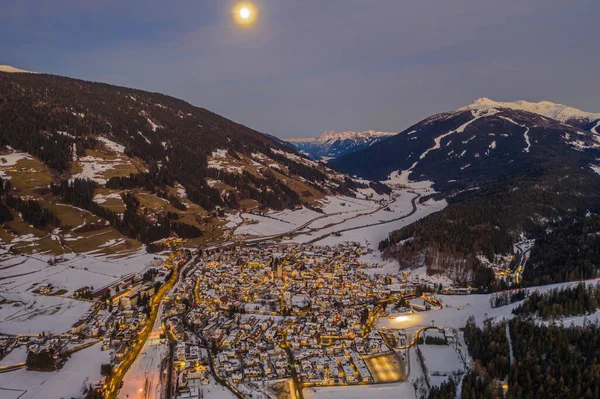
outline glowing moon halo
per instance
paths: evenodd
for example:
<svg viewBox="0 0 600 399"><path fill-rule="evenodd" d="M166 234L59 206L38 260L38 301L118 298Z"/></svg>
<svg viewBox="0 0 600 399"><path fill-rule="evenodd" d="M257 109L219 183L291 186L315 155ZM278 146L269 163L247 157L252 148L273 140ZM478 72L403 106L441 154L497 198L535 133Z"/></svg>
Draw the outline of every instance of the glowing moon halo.
<svg viewBox="0 0 600 399"><path fill-rule="evenodd" d="M239 26L244 27L252 27L256 21L258 13L258 9L253 3L244 1L237 4L233 7L232 14L234 22Z"/></svg>

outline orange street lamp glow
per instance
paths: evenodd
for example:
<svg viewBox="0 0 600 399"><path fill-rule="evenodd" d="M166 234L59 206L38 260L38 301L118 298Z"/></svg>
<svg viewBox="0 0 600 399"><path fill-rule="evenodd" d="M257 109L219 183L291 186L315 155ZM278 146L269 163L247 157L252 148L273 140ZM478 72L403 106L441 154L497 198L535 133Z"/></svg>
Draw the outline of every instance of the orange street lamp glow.
<svg viewBox="0 0 600 399"><path fill-rule="evenodd" d="M233 9L233 18L237 25L242 26L249 27L253 26L256 21L258 14L258 9L253 3L249 2L242 2L235 5Z"/></svg>

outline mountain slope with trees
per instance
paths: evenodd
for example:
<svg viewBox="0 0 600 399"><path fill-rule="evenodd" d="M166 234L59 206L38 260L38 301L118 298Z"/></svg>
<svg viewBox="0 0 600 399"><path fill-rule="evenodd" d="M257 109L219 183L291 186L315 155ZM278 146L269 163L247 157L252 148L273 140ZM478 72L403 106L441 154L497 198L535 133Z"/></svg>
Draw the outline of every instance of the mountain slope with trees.
<svg viewBox="0 0 600 399"><path fill-rule="evenodd" d="M223 216L223 210L258 208L282 209L304 206L315 207L326 195L340 194L353 196L356 189L366 187L322 163L309 160L282 141L170 96L133 89L44 74L0 72L0 172L10 183L10 195L4 195L0 210L4 220L13 222L5 228L10 236L30 234L23 222L28 222L39 237L45 237L67 217L53 214L53 210L66 209L65 204L75 207L70 212L85 216L82 209L102 219L79 229L80 233L108 225L127 237L145 243L173 235L199 239L205 232L212 236L221 225L210 217ZM76 226L62 226L67 231Z"/></svg>
<svg viewBox="0 0 600 399"><path fill-rule="evenodd" d="M452 113L442 114L429 118L398 135L332 163L348 173L354 173L364 166L367 177L377 177L396 171L390 183L403 184L402 176L414 180L432 180L435 188L449 203L448 207L400 230L392 232L379 246L386 256L396 258L405 268L426 264L430 273L449 273L460 283L486 287L493 283L493 275L482 267L482 256L492 263L497 255L514 254L513 244L524 236L538 240L523 277L526 284L556 282L598 275L597 264L594 260L597 244L595 217L585 217L600 211L600 177L596 171L600 156L600 137L593 127L598 121L573 116L561 114L564 122L522 109L503 108L485 103L476 103Z"/></svg>
<svg viewBox="0 0 600 399"><path fill-rule="evenodd" d="M185 189L190 200L208 210L218 206L236 206L240 199L251 196L261 199L259 185L270 186L274 179L268 180L272 174L270 165L274 165L276 172L320 193L343 191L348 192L354 182L322 165L303 158L281 142L206 110L162 94L42 74L16 74L0 73L0 144L31 154L62 176L71 175L71 164L107 142L120 145L125 156L143 161L144 178L133 179L131 185L152 184L156 185L180 183ZM292 189L297 194L282 197L275 207L287 207L314 199ZM229 180L236 190L225 195L207 183L208 178ZM117 187L128 183L108 183Z"/></svg>

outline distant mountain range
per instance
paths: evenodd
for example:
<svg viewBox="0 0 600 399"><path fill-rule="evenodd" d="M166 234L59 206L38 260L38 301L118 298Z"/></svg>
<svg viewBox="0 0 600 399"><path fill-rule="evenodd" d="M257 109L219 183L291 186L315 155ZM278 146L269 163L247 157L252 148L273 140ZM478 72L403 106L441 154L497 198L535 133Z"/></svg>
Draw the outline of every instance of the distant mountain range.
<svg viewBox="0 0 600 399"><path fill-rule="evenodd" d="M358 132L350 131L340 132L328 131L321 134L316 138L294 138L286 139L286 141L292 144L299 150L316 159L327 160L342 157L360 150L396 134L395 132L381 132L370 130L363 132Z"/></svg>

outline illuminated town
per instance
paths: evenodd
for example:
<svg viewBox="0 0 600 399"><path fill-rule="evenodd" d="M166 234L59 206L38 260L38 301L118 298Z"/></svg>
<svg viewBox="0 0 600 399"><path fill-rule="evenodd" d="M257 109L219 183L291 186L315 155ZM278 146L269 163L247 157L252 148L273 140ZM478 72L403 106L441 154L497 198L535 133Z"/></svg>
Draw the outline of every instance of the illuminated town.
<svg viewBox="0 0 600 399"><path fill-rule="evenodd" d="M236 394L242 396L264 391L264 397L277 397L266 392L270 383L281 385L280 389L294 397L302 397L301 390L307 387L357 385L398 382L406 378L407 350L419 338L418 333L386 328L375 328L376 320L388 315L388 310L404 312L408 315L394 318L399 322L409 318L412 312L441 309L441 304L431 295L416 295L423 290L416 283L407 281L408 272L396 277L381 273L380 265L363 263L360 258L370 252L356 244L341 244L336 246L284 245L238 246L231 249L216 249L200 254L185 271L178 284L163 300L159 335L164 343L170 343L173 353L168 363L162 365L164 382L160 385L176 398L200 398L213 378ZM109 316L104 316L90 324L95 334L102 333L107 346L116 348L116 371L133 350L130 343L113 339L115 328L108 328L105 321ZM119 308L115 314L134 315L140 304L130 298L140 290L130 288L112 299L112 305ZM116 320L112 324L135 336L137 323ZM427 334L440 335L443 340L453 339L453 332L433 327ZM153 388L147 377L137 382L146 397ZM111 389L115 381L111 382L101 381L97 386L99 390ZM172 259L183 266L189 259L181 254Z"/></svg>
<svg viewBox="0 0 600 399"><path fill-rule="evenodd" d="M106 397L145 397L202 398L218 384L240 397L301 397L303 389L314 387L360 385L401 382L407 377L408 349L424 337L434 336L448 344L454 342L454 331L437 327L406 331L394 328L376 327L376 322L393 312L405 315L390 317L391 322L401 325L420 311L442 309L442 304L431 295L422 293L427 287L406 279L411 273L401 273L397 276L383 273L380 265L365 263L360 259L372 251L353 243L326 246L270 244L214 249L195 253L181 248L182 240L172 238L166 242L171 248L170 256L142 274L129 276L116 283L92 292L87 286L76 294L95 301L95 306L71 327L71 332L60 336L24 337L20 339L32 354L49 353L58 368L66 362L65 349L75 352L101 341L102 349L113 354L109 363L103 365L104 378L92 384L95 390ZM136 364L147 358L161 373L135 373ZM6 346L14 343L4 340Z"/></svg>

